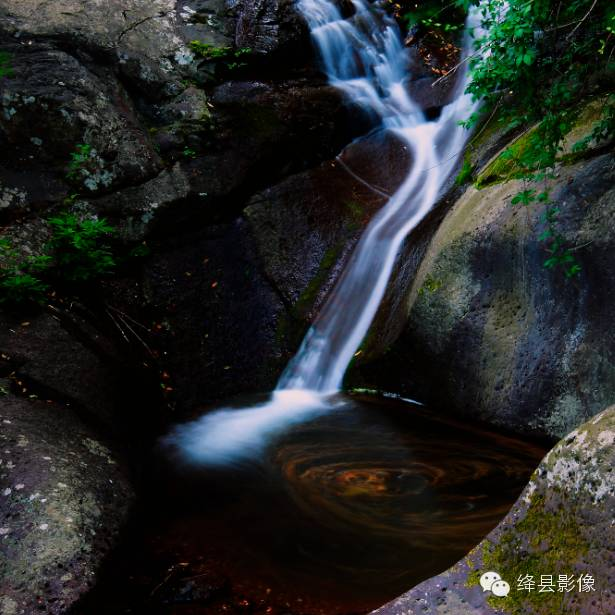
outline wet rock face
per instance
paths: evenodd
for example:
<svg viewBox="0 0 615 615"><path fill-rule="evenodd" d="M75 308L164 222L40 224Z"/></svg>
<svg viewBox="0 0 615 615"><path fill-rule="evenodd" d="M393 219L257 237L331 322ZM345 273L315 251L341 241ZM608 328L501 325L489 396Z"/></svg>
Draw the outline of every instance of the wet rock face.
<svg viewBox="0 0 615 615"><path fill-rule="evenodd" d="M0 214L8 218L53 205L75 192L96 213L98 197L145 185L141 194L126 193L121 205L135 213L130 199L151 200L148 182L169 183L161 175L178 162L187 167L185 183L195 178L189 191L166 191L165 205L184 207L187 195L200 202L207 191L202 184L219 182L218 174L227 177L228 187L212 192L225 197L241 185L246 193L254 189L255 177L273 180L334 155L350 138L341 97L308 70L309 77L291 75L285 58L298 56L287 48L291 44L310 50L309 41L301 39L303 24L292 2L224 4L223 0L194 0L178 5L170 0L93 3L69 0L58 5L31 0L16 4L0 0L0 49L6 56L10 74L0 80ZM250 68L234 73L229 67L233 58L217 61L201 57L189 47L192 41L217 50L249 47ZM245 76L270 74L274 69L285 83L269 84L246 81ZM85 158L70 178L70 158L84 145L88 148ZM222 77L228 78L244 77L243 86L228 83L224 92L212 92ZM150 228L135 229L133 215L124 238L140 239ZM150 222L158 212L144 204L139 213ZM231 125L239 118L244 122L234 130ZM299 61L300 73L309 60ZM302 148L296 148L296 139L303 139ZM224 166L229 159L235 174ZM214 169L203 178L202 169Z"/></svg>
<svg viewBox="0 0 615 615"><path fill-rule="evenodd" d="M279 297L262 274L255 254L254 243L248 232L244 220L208 228L177 238L151 259L143 276L148 302L160 317L161 329L157 343L164 353L164 364L172 378L171 384L178 394L174 397L180 412L192 411L200 405L248 392L272 390L279 372L280 349L276 336L276 322L284 310Z"/></svg>
<svg viewBox="0 0 615 615"><path fill-rule="evenodd" d="M69 53L49 48L19 48L13 45L14 57L12 61L13 78L4 80L1 87L0 140L3 144L0 162L6 177L20 177L30 200L48 202L61 196L69 159L78 144L87 144L91 149L85 169L88 175L79 173L72 185L73 189L91 195L112 190L122 185L139 183L161 171L162 163L147 135L139 125L134 106L125 90L106 68L87 68ZM47 187L52 194L44 194Z"/></svg>
<svg viewBox="0 0 615 615"><path fill-rule="evenodd" d="M375 612L381 615L432 615L444 613L448 615L488 615L498 613L509 615L550 615L554 613L576 613L588 615L615 611L615 569L613 562L615 535L612 512L615 507L615 480L612 474L615 463L615 407L610 407L566 436L543 460L526 488L504 520L474 549L462 560L445 572L424 582ZM497 572L511 587L507 597L494 596L490 591L484 592L479 583L481 575L489 571ZM532 592L518 588L522 578L530 576L534 583ZM552 582L553 590L538 591L541 581Z"/></svg>
<svg viewBox="0 0 615 615"><path fill-rule="evenodd" d="M0 321L0 369L5 373L13 373L16 381L22 382L22 391L24 395L37 394L77 404L96 421L110 428L114 422L115 394L118 382L109 364L84 344L57 320L45 313L26 320L1 316Z"/></svg>
<svg viewBox="0 0 615 615"><path fill-rule="evenodd" d="M538 237L545 227L540 208L510 205L510 198L524 188L517 182L500 183L479 191L470 187L444 219L429 247L412 285L407 304L408 323L399 341L393 345L377 372L385 379L384 386L404 392L459 413L522 432L560 437L615 400L615 354L609 312L610 298L615 289L612 260L613 222L615 207L613 156L606 155L560 169L551 197L558 210L558 231L566 238L583 270L577 278L568 281L561 270L547 270L542 266L548 255Z"/></svg>
<svg viewBox="0 0 615 615"><path fill-rule="evenodd" d="M337 279L355 243L373 215L381 207L403 178L410 164L409 156L403 144L391 135L380 132L355 141L343 150L337 158L306 172L290 176L280 183L257 194L251 200L245 213L256 248L256 256L265 274L286 308L286 314L277 322L278 340L288 359L299 343L303 332L316 315L328 292ZM372 164L376 154L381 164Z"/></svg>
<svg viewBox="0 0 615 615"><path fill-rule="evenodd" d="M0 79L0 217L7 225L3 234L21 254L41 254L50 235L46 216L68 208L80 216L104 216L118 231L116 238L130 247L144 240L162 248L155 258L145 284L161 281L162 287L132 302L150 302L153 320L163 320L168 304L176 306L168 326L195 351L193 355L170 343L168 352L178 352L176 381L186 382L181 404L184 408L239 390L268 387L272 382L271 364L279 360L278 346L271 342L281 307L255 256L250 234L227 229L241 228L241 213L252 194L334 156L353 137L354 118L338 94L309 65L311 46L292 2L261 3L209 0L85 3L75 0L53 4L31 0L18 4L0 0L0 50L7 54L10 76ZM106 424L113 424L113 398L117 384L97 359L51 320L40 321L19 341L7 333L0 341L8 355L19 354L19 375L79 405ZM205 250L217 265L223 290L213 299L208 286L197 285L181 295L171 276L184 276L185 262L192 263L199 250L182 244L182 237L200 229L209 242ZM218 48L251 47L249 68L219 75L190 49L191 40ZM71 377L80 369L60 371L57 353L73 348L91 369L92 379ZM215 341L202 352L200 338L203 313ZM224 269L231 266L254 272L249 285ZM71 178L70 160L84 145L89 149ZM242 364L242 385L237 387L237 375L223 367ZM251 335L256 342L249 355L245 355L244 339ZM240 335L229 319L247 323ZM57 348L50 342L58 334Z"/></svg>
<svg viewBox="0 0 615 615"><path fill-rule="evenodd" d="M297 11L294 0L227 0L228 7L235 16L236 21L235 42L238 47L250 48L256 53L261 55L278 57L282 54L289 55L288 61L295 62L305 61L310 55L309 32L302 18Z"/></svg>
<svg viewBox="0 0 615 615"><path fill-rule="evenodd" d="M97 567L114 542L132 499L132 489L119 468L115 455L67 408L57 404L18 398L9 394L2 397L0 415L0 614L7 615L44 611L53 614L65 613L69 607L95 583Z"/></svg>

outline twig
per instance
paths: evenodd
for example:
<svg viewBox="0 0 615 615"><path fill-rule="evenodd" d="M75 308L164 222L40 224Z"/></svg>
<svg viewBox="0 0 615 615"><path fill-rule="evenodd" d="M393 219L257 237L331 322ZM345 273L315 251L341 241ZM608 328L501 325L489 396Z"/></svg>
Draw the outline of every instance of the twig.
<svg viewBox="0 0 615 615"><path fill-rule="evenodd" d="M122 328L108 309L105 309L106 312L111 319L112 321L120 332L122 336L127 343L130 343L130 341Z"/></svg>
<svg viewBox="0 0 615 615"><path fill-rule="evenodd" d="M377 194L386 198L391 198L392 195L381 189L372 185L352 171L348 165L341 159L340 154L335 158L345 170L355 179Z"/></svg>
<svg viewBox="0 0 615 615"><path fill-rule="evenodd" d="M150 331L148 327L147 327L141 323L140 323L130 316L117 308L108 304L107 303L107 307L123 317L124 319L128 319L129 320L134 324L140 327L144 330L148 332Z"/></svg>
<svg viewBox="0 0 615 615"><path fill-rule="evenodd" d="M172 577L178 568L186 567L188 564L178 564L172 566L169 570L165 578L156 586L154 588L150 594L150 598L154 596L154 594L168 582Z"/></svg>
<svg viewBox="0 0 615 615"><path fill-rule="evenodd" d="M571 248L570 249L571 253L573 251L579 250L591 244L596 240L593 239L591 240L590 240L585 243L578 246L575 246Z"/></svg>
<svg viewBox="0 0 615 615"><path fill-rule="evenodd" d="M496 113L499 108L504 96L502 96L497 102L494 107L491 113L486 121L477 133L477 134L473 136L468 145L472 144L473 142L477 140L480 135L484 132Z"/></svg>
<svg viewBox="0 0 615 615"><path fill-rule="evenodd" d="M431 85L431 87L435 87L438 83L447 78L458 70L463 64L467 62L472 58L476 56L481 51L486 44L485 44L475 52L467 56L461 61L454 66L448 71L443 75L434 81Z"/></svg>
<svg viewBox="0 0 615 615"><path fill-rule="evenodd" d="M155 357L155 355L147 344L134 330L126 321L123 317L118 314L118 317L126 328L134 335L136 339L140 342L150 355L151 357Z"/></svg>
<svg viewBox="0 0 615 615"><path fill-rule="evenodd" d="M597 0L594 0L594 1L589 9L585 15L578 23L574 29L568 34L567 39L570 39L572 36L580 26L587 18L592 11L597 3Z"/></svg>

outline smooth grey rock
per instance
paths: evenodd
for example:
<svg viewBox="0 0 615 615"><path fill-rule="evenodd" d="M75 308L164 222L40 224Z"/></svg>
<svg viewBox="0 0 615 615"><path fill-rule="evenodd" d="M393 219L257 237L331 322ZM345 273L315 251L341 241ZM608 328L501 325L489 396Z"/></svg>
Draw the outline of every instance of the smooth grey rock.
<svg viewBox="0 0 615 615"><path fill-rule="evenodd" d="M560 210L556 225L582 267L579 277L568 280L561 269L549 270L542 265L549 255L539 237L545 227L542 208L510 205L511 197L524 188L521 182L496 183L481 190L472 187L456 202L433 237L416 275L406 281L408 291L396 286L405 303L396 318L408 318L399 340L386 342L382 335L371 334L384 356L365 369L371 382L458 413L520 432L560 437L615 401L615 340L611 332L610 298L615 291L615 279L611 245L615 239L614 158L609 154L560 168L553 183L552 206Z"/></svg>

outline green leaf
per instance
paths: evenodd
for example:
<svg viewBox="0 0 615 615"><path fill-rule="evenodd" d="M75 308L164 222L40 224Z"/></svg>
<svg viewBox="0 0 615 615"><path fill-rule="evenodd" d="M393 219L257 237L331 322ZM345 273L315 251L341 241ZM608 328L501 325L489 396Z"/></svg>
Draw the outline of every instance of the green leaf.
<svg viewBox="0 0 615 615"><path fill-rule="evenodd" d="M516 195L511 202L513 204L517 204L521 203L522 205L526 206L530 204L536 200L536 190L524 190Z"/></svg>
<svg viewBox="0 0 615 615"><path fill-rule="evenodd" d="M579 264L574 264L565 271L565 275L567 278L571 278L577 275L581 272L582 268Z"/></svg>

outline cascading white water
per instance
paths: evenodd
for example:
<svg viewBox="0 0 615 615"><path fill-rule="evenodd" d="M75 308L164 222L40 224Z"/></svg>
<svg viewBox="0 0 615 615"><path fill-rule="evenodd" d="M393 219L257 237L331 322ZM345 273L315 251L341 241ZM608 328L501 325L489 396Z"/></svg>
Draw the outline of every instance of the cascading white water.
<svg viewBox="0 0 615 615"><path fill-rule="evenodd" d="M444 107L437 121L427 121L407 90L407 58L397 26L381 9L365 0L352 0L357 13L349 20L344 18L331 0L300 0L299 5L309 24L316 44L321 53L330 82L346 92L352 101L380 118L384 126L394 132L408 147L412 158L412 166L408 176L389 201L373 219L364 233L341 277L305 338L298 353L282 375L277 389L306 389L328 394L339 390L347 367L366 334L380 304L402 241L430 210L456 162L469 132L457 124L474 110L471 97L465 94L466 71L459 75L452 103ZM474 12L468 19L468 27L474 27L477 18ZM464 54L469 52L470 37L467 33Z"/></svg>
<svg viewBox="0 0 615 615"><path fill-rule="evenodd" d="M344 92L353 104L359 105L387 130L392 131L408 148L412 161L408 176L368 225L334 289L306 336L297 354L285 370L270 400L257 406L241 410L220 409L193 423L179 427L170 437L188 456L206 463L218 464L253 455L260 451L271 435L288 426L331 407L330 395L340 390L345 371L367 332L385 292L402 241L431 209L453 169L469 135L458 123L474 112L476 104L465 91L467 84L467 68L459 71L451 103L442 108L438 120L428 121L409 93L408 57L397 25L377 1L353 0L354 14L344 19L334 0L298 0L298 6L307 21L330 83ZM467 56L471 49L470 31L480 22L478 10L472 10L468 17L462 55Z"/></svg>

